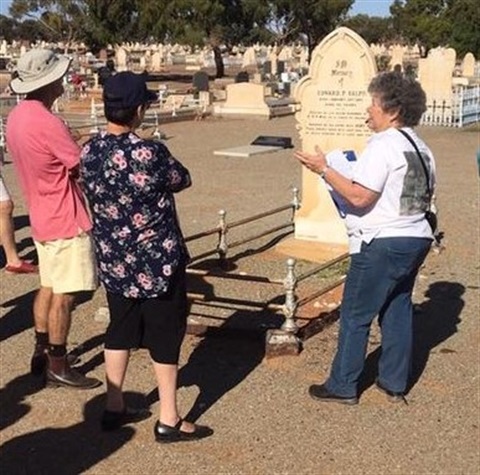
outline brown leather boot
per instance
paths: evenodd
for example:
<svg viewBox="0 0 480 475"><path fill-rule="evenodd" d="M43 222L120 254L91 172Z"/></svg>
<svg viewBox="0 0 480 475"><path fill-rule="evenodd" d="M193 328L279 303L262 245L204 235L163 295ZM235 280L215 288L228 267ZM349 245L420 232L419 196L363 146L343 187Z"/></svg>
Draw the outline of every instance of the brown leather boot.
<svg viewBox="0 0 480 475"><path fill-rule="evenodd" d="M58 387L66 387L74 389L91 389L101 385L101 381L95 378L85 376L70 367L66 356L60 357L54 357L48 354L47 382L47 386Z"/></svg>
<svg viewBox="0 0 480 475"><path fill-rule="evenodd" d="M47 346L37 343L36 342L30 365L30 371L33 376L40 376L44 375L46 370L48 361L47 356Z"/></svg>
<svg viewBox="0 0 480 475"><path fill-rule="evenodd" d="M44 376L47 368L48 362L48 346L36 343L30 364L30 371L33 376ZM75 366L80 362L80 358L76 355L71 353L67 355L67 363L71 366Z"/></svg>

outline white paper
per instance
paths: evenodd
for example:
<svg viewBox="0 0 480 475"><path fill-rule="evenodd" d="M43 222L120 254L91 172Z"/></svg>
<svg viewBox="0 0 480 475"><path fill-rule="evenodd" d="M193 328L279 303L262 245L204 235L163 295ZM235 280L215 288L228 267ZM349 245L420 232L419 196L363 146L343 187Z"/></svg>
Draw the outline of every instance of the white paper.
<svg viewBox="0 0 480 475"><path fill-rule="evenodd" d="M353 172L356 161L356 157L354 152L350 150L348 151L343 151L339 149L336 149L326 154L326 159L328 166L341 174L350 180L353 176ZM339 211L340 216L344 219L348 211L349 207L345 200L327 183L325 184L331 195L333 200Z"/></svg>

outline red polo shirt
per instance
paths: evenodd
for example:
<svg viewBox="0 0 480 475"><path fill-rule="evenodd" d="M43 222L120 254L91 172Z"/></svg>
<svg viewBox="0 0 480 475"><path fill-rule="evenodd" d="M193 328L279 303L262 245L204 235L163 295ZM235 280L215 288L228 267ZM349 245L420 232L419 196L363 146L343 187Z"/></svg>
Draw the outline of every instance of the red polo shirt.
<svg viewBox="0 0 480 475"><path fill-rule="evenodd" d="M46 241L70 238L91 229L91 223L82 193L75 179L71 176L70 171L78 165L80 150L63 121L48 110L41 102L34 100L24 100L11 111L8 117L6 131L7 148L12 158L29 211L32 237L37 241Z"/></svg>

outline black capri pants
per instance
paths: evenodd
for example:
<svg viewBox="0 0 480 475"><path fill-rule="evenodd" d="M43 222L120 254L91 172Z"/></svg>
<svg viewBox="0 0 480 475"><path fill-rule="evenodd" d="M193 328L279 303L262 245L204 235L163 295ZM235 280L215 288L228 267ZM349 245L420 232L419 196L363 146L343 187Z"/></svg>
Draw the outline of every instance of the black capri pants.
<svg viewBox="0 0 480 475"><path fill-rule="evenodd" d="M176 270L167 293L153 298L128 298L121 295L107 292L107 298L110 315L110 322L105 333L105 349L114 350L127 350L140 347L148 349L151 357L156 363L169 364L178 364L180 350L186 331L186 326L189 309L187 297L185 267L183 266Z"/></svg>

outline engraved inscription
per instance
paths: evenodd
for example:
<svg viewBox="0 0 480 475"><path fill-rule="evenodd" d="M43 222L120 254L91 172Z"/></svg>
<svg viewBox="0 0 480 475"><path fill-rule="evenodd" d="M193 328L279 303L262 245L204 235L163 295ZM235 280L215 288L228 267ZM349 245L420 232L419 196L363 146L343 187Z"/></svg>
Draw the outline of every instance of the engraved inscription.
<svg viewBox="0 0 480 475"><path fill-rule="evenodd" d="M368 95L366 90L328 89L320 89L316 91L316 103L310 103L306 117L305 130L305 135L322 135L348 137L361 137L368 136L369 132L365 124L365 99Z"/></svg>

